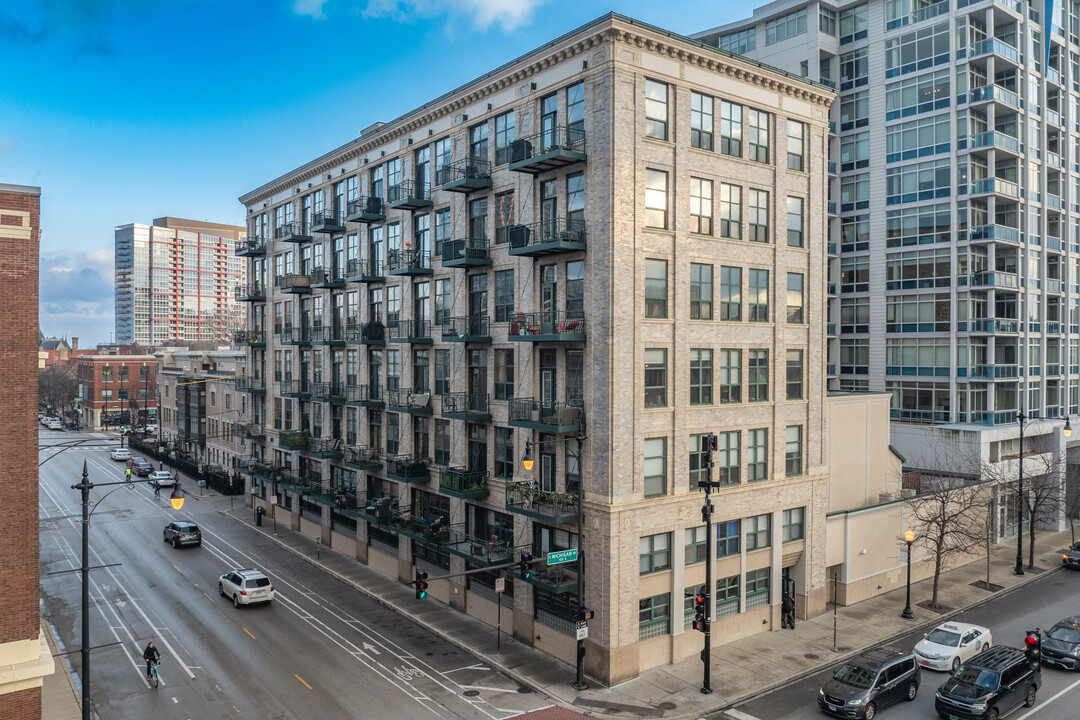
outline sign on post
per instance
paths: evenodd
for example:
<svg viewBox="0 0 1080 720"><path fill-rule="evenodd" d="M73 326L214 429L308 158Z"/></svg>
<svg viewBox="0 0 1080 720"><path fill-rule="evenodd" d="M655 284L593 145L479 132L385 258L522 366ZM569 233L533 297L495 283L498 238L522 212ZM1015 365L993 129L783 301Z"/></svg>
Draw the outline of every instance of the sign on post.
<svg viewBox="0 0 1080 720"><path fill-rule="evenodd" d="M578 557L578 549L573 549L549 552L547 555L547 565L552 565L573 562L577 561Z"/></svg>
<svg viewBox="0 0 1080 720"><path fill-rule="evenodd" d="M588 638L588 622L583 620L576 623L576 640L580 641Z"/></svg>
<svg viewBox="0 0 1080 720"><path fill-rule="evenodd" d="M495 593L501 593L505 592L505 578L495 578Z"/></svg>

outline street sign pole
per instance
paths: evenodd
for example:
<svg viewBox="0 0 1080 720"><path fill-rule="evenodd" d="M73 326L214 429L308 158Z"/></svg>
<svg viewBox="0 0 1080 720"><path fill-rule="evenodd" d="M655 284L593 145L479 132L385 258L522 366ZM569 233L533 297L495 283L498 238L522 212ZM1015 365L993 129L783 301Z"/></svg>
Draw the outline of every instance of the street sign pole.
<svg viewBox="0 0 1080 720"><path fill-rule="evenodd" d="M505 578L500 577L495 580L495 589L498 600L497 623L497 653L501 653L501 613L502 597L505 591Z"/></svg>

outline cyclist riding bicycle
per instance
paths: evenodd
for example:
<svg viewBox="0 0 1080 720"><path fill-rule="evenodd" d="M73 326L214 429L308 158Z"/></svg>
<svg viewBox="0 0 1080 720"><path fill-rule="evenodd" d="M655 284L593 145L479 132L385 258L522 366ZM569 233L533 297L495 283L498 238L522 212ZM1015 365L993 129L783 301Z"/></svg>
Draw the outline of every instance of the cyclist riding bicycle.
<svg viewBox="0 0 1080 720"><path fill-rule="evenodd" d="M125 470L125 479L130 482L132 475L132 471L131 467L127 467Z"/></svg>
<svg viewBox="0 0 1080 720"><path fill-rule="evenodd" d="M146 662L146 677L147 681L151 681L151 669L153 665L159 663L161 657L160 653L155 647L153 642L150 641L144 651L143 657Z"/></svg>
<svg viewBox="0 0 1080 720"><path fill-rule="evenodd" d="M160 499L160 494L161 486L158 480L156 478L153 484L155 499Z"/></svg>

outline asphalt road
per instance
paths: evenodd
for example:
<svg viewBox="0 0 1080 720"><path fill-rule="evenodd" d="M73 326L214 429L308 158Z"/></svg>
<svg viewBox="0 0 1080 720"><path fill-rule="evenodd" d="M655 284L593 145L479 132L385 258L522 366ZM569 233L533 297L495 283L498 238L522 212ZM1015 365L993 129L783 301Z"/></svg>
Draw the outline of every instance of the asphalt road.
<svg viewBox="0 0 1080 720"><path fill-rule="evenodd" d="M991 630L993 644L1022 647L1026 631L1036 627L1047 629L1060 619L1080 613L1080 572L1059 570L1002 597L998 597L970 611L957 615L956 620L985 626ZM748 702L724 713L735 720L801 720L809 718L820 720L831 717L816 707L817 692L831 674L830 670L788 685L759 699ZM1080 716L1080 674L1043 666L1043 684L1034 707L1018 709L1009 716L1010 720L1077 720ZM947 678L946 673L922 669L920 691L914 701L898 703L880 711L877 717L883 720L926 720L938 717L934 708L934 692ZM912 648L924 636L922 631L902 638L891 644L904 648ZM916 622L920 624L930 618L930 611L916 607Z"/></svg>
<svg viewBox="0 0 1080 720"><path fill-rule="evenodd" d="M518 685L481 662L374 602L219 512L230 501L216 496L197 499L198 488L185 486L189 498L181 512L172 511L165 489L159 501L144 480L130 487L92 489L92 503L103 500L91 516L90 566L107 566L90 572L91 636L91 698L102 719L149 717L188 718L306 718L389 717L395 720L469 718L499 720L549 705L539 696L519 692ZM86 458L92 483L122 481L124 463L111 461L104 445L93 449L68 449L42 465L40 479L41 588L43 611L67 651L79 650L81 638L81 580L79 572L66 572L81 565L80 493L70 487L78 481ZM272 604L237 608L217 593L217 578L229 569L254 566L269 574L277 596ZM162 527L176 518L196 521L203 531L203 546L174 549L162 541ZM162 653L161 687L153 689L144 680L143 648L151 638ZM94 436L41 430L41 459L51 455L48 444ZM80 659L77 652L66 657L80 682Z"/></svg>

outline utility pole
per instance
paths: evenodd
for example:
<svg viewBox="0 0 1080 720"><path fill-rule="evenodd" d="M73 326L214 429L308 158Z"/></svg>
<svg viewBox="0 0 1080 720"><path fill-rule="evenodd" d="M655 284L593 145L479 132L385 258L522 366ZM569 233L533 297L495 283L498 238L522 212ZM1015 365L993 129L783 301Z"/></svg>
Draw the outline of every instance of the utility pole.
<svg viewBox="0 0 1080 720"><path fill-rule="evenodd" d="M713 577L715 558L709 556L706 561L706 579L704 596L704 616L699 625L695 622L695 627L704 633L704 646L701 657L703 664L703 683L700 692L704 694L711 694L711 629ZM700 452L704 453L704 465L706 472L706 479L697 484L705 490L705 502L702 508L702 516L706 529L706 547L708 547L712 534L712 516L714 507L711 501L711 490L720 483L714 483L712 474L714 465L713 454L719 444L716 434L708 434L701 438Z"/></svg>

